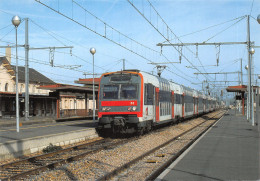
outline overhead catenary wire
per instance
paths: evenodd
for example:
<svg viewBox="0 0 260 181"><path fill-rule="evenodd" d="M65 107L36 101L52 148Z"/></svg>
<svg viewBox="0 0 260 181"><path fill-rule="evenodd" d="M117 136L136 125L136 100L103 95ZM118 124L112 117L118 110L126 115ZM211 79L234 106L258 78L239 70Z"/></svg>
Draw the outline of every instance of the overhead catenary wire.
<svg viewBox="0 0 260 181"><path fill-rule="evenodd" d="M133 53L150 62L154 62L152 60L137 52L132 49L134 48L124 46L120 40L118 41L113 40L113 37L108 37L108 34L106 34L108 28L110 28L113 32L118 33L119 37L125 38L144 48L152 52L156 52L159 56L160 54L160 52L149 47L144 45L141 43L131 38L117 30L96 16L78 3L76 1L72 0L72 4L77 6L81 8L84 12L89 14L90 15L98 21L102 23L104 27L104 31L103 34L102 34L94 29L87 26L82 23L81 23L68 15L66 15L60 11L57 10L51 7L44 3L40 0L34 0L37 2L45 6L55 12L74 22L79 25L98 35L127 50ZM163 56L168 60L164 55L161 56Z"/></svg>
<svg viewBox="0 0 260 181"><path fill-rule="evenodd" d="M133 8L148 22L157 32L171 44L171 43L168 38L169 37L167 37L156 27L155 26L139 9L129 0L127 0L130 5L132 5ZM159 17L166 26L167 27L167 31L170 31L181 43L181 41L177 36L170 28L163 19L158 12L150 2L151 1L147 0L150 5L156 13L157 14L157 18ZM186 60L196 69L199 71L201 71L197 68L196 68L186 56L175 47L174 48L175 50L181 54L184 58ZM178 70L176 66L172 65L177 69ZM200 61L201 65L203 64ZM207 76L204 77L207 79ZM190 49L189 51L191 51Z"/></svg>
<svg viewBox="0 0 260 181"><path fill-rule="evenodd" d="M190 77L187 78L190 79ZM86 60L86 59L85 58L85 60ZM134 63L134 62L133 61L133 63ZM182 74L181 73L181 75L182 75ZM185 77L185 76L184 75L184 77Z"/></svg>
<svg viewBox="0 0 260 181"><path fill-rule="evenodd" d="M254 3L254 0L252 0L250 11L249 15L251 16L252 11Z"/></svg>
<svg viewBox="0 0 260 181"><path fill-rule="evenodd" d="M42 65L50 66L49 62L44 61L37 59L33 58L29 58L29 62L31 62ZM69 70L77 72L81 72L82 73L87 72L82 70L77 69L77 70L69 68L64 67L64 65L60 64L56 64L58 65L54 66L54 68L57 67L63 69ZM18 61L19 60L25 61L25 58L19 55L18 57ZM13 59L14 57L16 56L12 54L11 55Z"/></svg>
<svg viewBox="0 0 260 181"><path fill-rule="evenodd" d="M81 44L74 41L70 40L67 38L53 32L48 30L45 28L44 28L33 21L35 25L36 25L46 32L51 36L64 45L67 45L63 42L62 42L57 38L55 36L59 37L65 40L74 44L76 44L83 48L89 48ZM77 55L76 55L73 53L60 52L56 50L55 52L57 53L61 53L68 54L75 57L76 58L85 62L92 65L92 62L89 62L83 58L82 58ZM100 54L111 57L115 59L120 59L120 58L105 54L101 52L98 54ZM103 69L105 68L95 65L93 66L100 68L106 72L107 72L108 69ZM130 64L132 63L129 60ZM134 66L136 66L135 64Z"/></svg>
<svg viewBox="0 0 260 181"><path fill-rule="evenodd" d="M14 30L15 30L15 27L14 27L9 31L4 35L4 36L0 38L0 42L1 41ZM21 25L24 21L24 18L23 20L22 18L20 23ZM9 25L8 24L8 26L9 26Z"/></svg>
<svg viewBox="0 0 260 181"><path fill-rule="evenodd" d="M64 46L68 46L66 44L58 39L54 36L48 31L44 28L31 19L29 19L30 21L41 29L45 31L47 33L53 38Z"/></svg>
<svg viewBox="0 0 260 181"><path fill-rule="evenodd" d="M148 62L154 62L152 60L145 57L145 55L142 55L136 52L135 52L129 48L124 46L120 42L117 42L110 38L105 35L107 34L101 34L93 29L77 21L68 15L63 14L62 12L55 9L42 2L41 0L34 0L37 2L45 6L55 12L61 15L70 20L83 27L104 38L110 41L135 54L148 61ZM73 3L78 6L86 12L90 14L92 16L97 20L103 23L106 28L105 29L109 27L110 28L117 33L123 37L124 37L141 46L144 48L156 53L160 54L166 58L168 61L167 57L164 56L166 55L161 54L162 53L158 51L148 47L127 36L123 34L97 17L83 7L73 0L72 1L72 5ZM179 71L181 72L180 69Z"/></svg>
<svg viewBox="0 0 260 181"><path fill-rule="evenodd" d="M219 32L212 37L210 37L207 41L213 38L222 33L239 22L245 18L247 16L243 16L241 17L235 19L235 20L239 19L239 20L227 28L223 30L220 32ZM153 8L157 14L157 16L159 16L166 25L168 29L168 26L162 18L160 17L159 13L158 13L150 2L151 1L147 0ZM144 17L144 14L141 14L139 10L139 12L152 26L152 23ZM134 3L132 3L128 0L129 3L134 7L136 8L134 9L138 9L132 4ZM178 37L174 34L176 38L180 41L179 37ZM199 58L198 59L199 61L201 65L202 65L202 64ZM167 41L170 43L167 39L168 38L166 38L163 36L166 40ZM204 66L203 69L205 70ZM198 68L197 70L199 71Z"/></svg>
<svg viewBox="0 0 260 181"><path fill-rule="evenodd" d="M215 24L217 25L212 25L210 26L196 31L182 35L179 36L179 38L180 38L191 35L202 32L203 31L216 27L230 22L234 21L238 19L244 18L247 16L245 15L243 16L242 16L226 21L221 23ZM165 42L161 42L164 43L168 41L163 41ZM170 40L171 41L174 39Z"/></svg>
<svg viewBox="0 0 260 181"><path fill-rule="evenodd" d="M76 44L83 48L89 48L81 44L71 40L63 36L61 36L61 35L46 29L47 28L45 28L41 26L31 19L29 19L31 22L44 31L56 40L61 43L61 44L66 46L66 44L58 39L57 37L59 37L63 40L65 40L74 44ZM56 51L54 52L59 53L69 54L77 58L78 59L83 61L87 63L92 65L93 64L89 62L85 60L85 59L78 56L72 53L70 53L60 52L56 50ZM101 52L98 54L100 54L111 57L116 59L120 59L120 58L105 54ZM11 42L5 41L0 39L0 41L5 42L5 43L14 45L16 44ZM0 11L12 16L14 16L15 15L2 10L0 10ZM96 65L94 66L102 69L105 71L107 70L99 66ZM11 24L7 26L3 28L1 29L3 29L7 27L12 26L12 24ZM129 62L130 64L132 63L130 62ZM44 50L47 51L49 50Z"/></svg>
<svg viewBox="0 0 260 181"><path fill-rule="evenodd" d="M7 32L4 36L0 38L0 41L2 41L2 39L3 39L15 29L16 28L12 28L11 30Z"/></svg>
<svg viewBox="0 0 260 181"><path fill-rule="evenodd" d="M230 28L238 23L244 19L245 19L246 16L243 17L239 20L234 23L223 30L217 33L211 37L209 38L205 41L202 43L205 43L212 39L218 35L222 33Z"/></svg>
<svg viewBox="0 0 260 181"><path fill-rule="evenodd" d="M14 14L12 14L6 11L0 9L0 11L4 13L9 15L14 16Z"/></svg>
<svg viewBox="0 0 260 181"><path fill-rule="evenodd" d="M14 26L11 24L8 25L2 28L0 28L0 30L2 30L9 27L10 26Z"/></svg>
<svg viewBox="0 0 260 181"><path fill-rule="evenodd" d="M82 61L91 65L93 64L90 62L89 62L83 58L78 56L78 55L73 54L75 53L69 53L57 51L54 52L59 53L61 53L70 55ZM103 67L96 65L93 66L99 68L101 68L99 69L105 70Z"/></svg>
<svg viewBox="0 0 260 181"><path fill-rule="evenodd" d="M57 34L50 31L34 22L34 21L30 19L31 22L44 31L56 40L64 45L67 45L63 42L62 42L57 38L54 36L62 37L60 38L65 39L70 42L77 44L77 43L68 39ZM75 57L76 58L85 62L92 65L93 64L89 62L83 58L80 57L72 53L68 53L64 52L54 51L57 53L61 53L68 54ZM96 65L94 66L102 69L106 72L109 70L102 67ZM36 62L42 65L48 65L46 66L50 65L45 62L44 63L42 62ZM6 41L0 40L1 41L9 44L13 44L14 46L14 43ZM57 65L54 67L62 67L62 65ZM85 47L80 44L79 44L80 46ZM32 62L34 62L32 58L31 61ZM49 50L45 50L43 51L47 51ZM69 70L72 68L68 68ZM8 26L10 26L9 24ZM112 57L111 55L110 57ZM115 58L114 56L113 58ZM118 57L117 59L119 59Z"/></svg>

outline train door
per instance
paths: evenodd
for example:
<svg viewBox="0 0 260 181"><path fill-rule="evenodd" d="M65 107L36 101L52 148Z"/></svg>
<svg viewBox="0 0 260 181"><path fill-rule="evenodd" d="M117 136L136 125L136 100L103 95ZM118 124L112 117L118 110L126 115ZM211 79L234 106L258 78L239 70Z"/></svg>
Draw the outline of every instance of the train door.
<svg viewBox="0 0 260 181"><path fill-rule="evenodd" d="M205 98L204 100L204 112L206 112L207 107L207 103Z"/></svg>
<svg viewBox="0 0 260 181"><path fill-rule="evenodd" d="M194 96L193 99L193 107L194 111L193 109L193 113L195 116L196 104L196 100Z"/></svg>
<svg viewBox="0 0 260 181"><path fill-rule="evenodd" d="M172 118L173 120L175 116L174 111L174 101L175 103L174 96L174 91L172 91L171 95L172 109Z"/></svg>
<svg viewBox="0 0 260 181"><path fill-rule="evenodd" d="M184 98L185 94L183 92L182 99L182 117L184 118L185 109L184 111L185 108L184 107Z"/></svg>
<svg viewBox="0 0 260 181"><path fill-rule="evenodd" d="M155 116L156 122L159 122L160 111L159 113L160 110L159 105L159 88L155 87Z"/></svg>
<svg viewBox="0 0 260 181"><path fill-rule="evenodd" d="M199 98L198 97L196 98L197 102L197 114L200 114L198 113L199 103Z"/></svg>
<svg viewBox="0 0 260 181"><path fill-rule="evenodd" d="M205 112L205 100L204 99L202 100L203 106L203 112Z"/></svg>

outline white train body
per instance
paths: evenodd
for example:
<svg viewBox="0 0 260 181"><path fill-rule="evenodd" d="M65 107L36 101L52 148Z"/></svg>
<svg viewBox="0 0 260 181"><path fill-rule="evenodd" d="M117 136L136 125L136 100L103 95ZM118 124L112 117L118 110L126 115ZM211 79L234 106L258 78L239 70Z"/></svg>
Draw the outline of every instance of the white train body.
<svg viewBox="0 0 260 181"><path fill-rule="evenodd" d="M169 81L154 75L136 70L130 70L126 71L122 71L103 74L101 78L99 89L99 98L98 102L99 108L98 115L99 121L97 129L103 131L108 129L122 133L140 131L149 131L154 126L168 122L174 122L182 120L186 118L197 116L214 110L217 108L216 99L204 95L200 92L190 88Z"/></svg>

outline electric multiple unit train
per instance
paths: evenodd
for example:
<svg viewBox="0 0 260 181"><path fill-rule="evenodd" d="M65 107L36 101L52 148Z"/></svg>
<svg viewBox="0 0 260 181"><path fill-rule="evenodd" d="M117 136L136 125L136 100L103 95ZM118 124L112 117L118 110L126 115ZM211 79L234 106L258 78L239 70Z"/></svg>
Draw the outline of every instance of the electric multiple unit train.
<svg viewBox="0 0 260 181"><path fill-rule="evenodd" d="M149 131L155 126L171 122L175 122L209 112L218 108L218 103L215 98L205 95L198 91L169 81L161 77L137 70L125 70L116 72L106 73L101 76L99 90L98 109L98 124L97 131L100 133L104 133L108 131L111 133L135 133L133 132L141 133Z"/></svg>

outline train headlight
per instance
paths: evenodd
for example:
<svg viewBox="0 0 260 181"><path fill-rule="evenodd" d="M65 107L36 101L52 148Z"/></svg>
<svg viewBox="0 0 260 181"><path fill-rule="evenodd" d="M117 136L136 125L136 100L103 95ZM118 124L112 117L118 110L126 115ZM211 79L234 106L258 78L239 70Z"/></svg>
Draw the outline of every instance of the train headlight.
<svg viewBox="0 0 260 181"><path fill-rule="evenodd" d="M132 111L134 111L138 108L134 106L132 109L134 110Z"/></svg>
<svg viewBox="0 0 260 181"><path fill-rule="evenodd" d="M110 111L112 109L109 107L104 107L103 106L102 111Z"/></svg>
<svg viewBox="0 0 260 181"><path fill-rule="evenodd" d="M130 111L131 111L132 108L130 107L129 106L127 110Z"/></svg>

